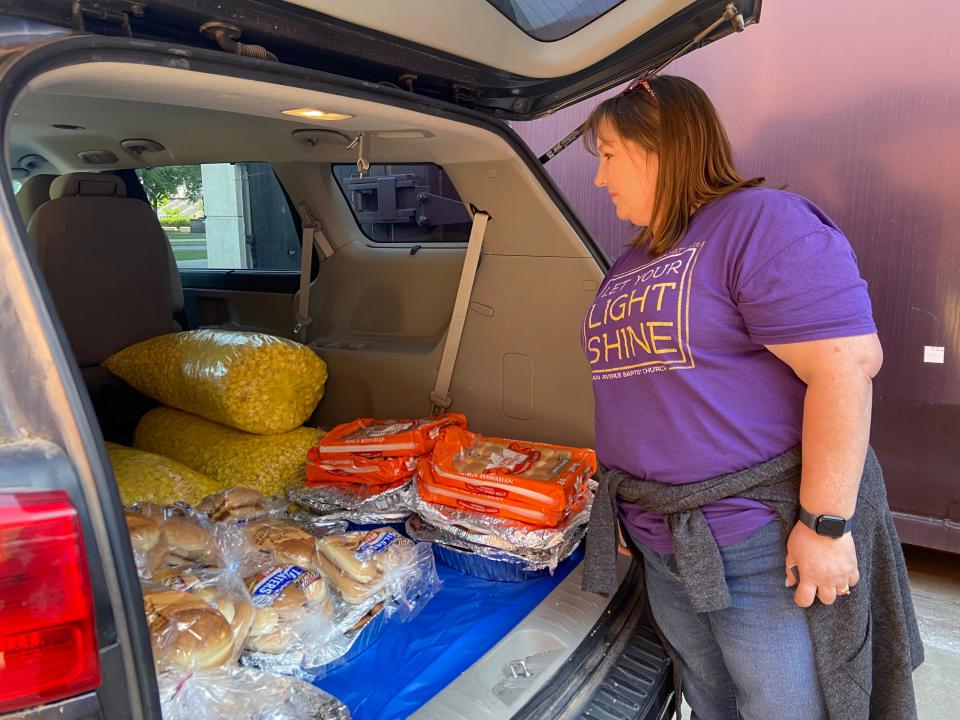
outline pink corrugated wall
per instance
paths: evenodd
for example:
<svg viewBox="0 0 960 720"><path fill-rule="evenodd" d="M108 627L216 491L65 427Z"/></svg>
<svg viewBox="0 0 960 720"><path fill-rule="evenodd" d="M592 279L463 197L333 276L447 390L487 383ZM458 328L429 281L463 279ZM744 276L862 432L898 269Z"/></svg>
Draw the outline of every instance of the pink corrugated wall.
<svg viewBox="0 0 960 720"><path fill-rule="evenodd" d="M806 195L830 214L851 239L870 289L885 354L884 368L877 379L873 441L886 467L892 497L898 509L928 518L904 521L906 539L960 551L960 524L947 527L935 518L960 522L960 315L960 39L960 3L920 0L906 4L892 0L817 4L766 0L759 24L691 54L666 70L696 80L712 97L726 125L743 173L764 175L770 183ZM605 193L591 186L595 160L577 143L546 166L607 253L616 255L633 231L615 217ZM584 118L599 97L538 121L513 125L535 151L542 152ZM924 346L945 347L944 364L924 363Z"/></svg>

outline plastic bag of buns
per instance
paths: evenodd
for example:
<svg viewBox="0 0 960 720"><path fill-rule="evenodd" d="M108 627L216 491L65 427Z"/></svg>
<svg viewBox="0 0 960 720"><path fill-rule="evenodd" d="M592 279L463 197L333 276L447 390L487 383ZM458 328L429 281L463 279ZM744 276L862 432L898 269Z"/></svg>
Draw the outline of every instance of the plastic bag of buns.
<svg viewBox="0 0 960 720"><path fill-rule="evenodd" d="M343 635L332 620L334 605L327 582L321 575L296 565L269 565L247 576L245 582L254 606L254 620L246 641L242 663L275 672L315 678L322 674L324 665L345 652L348 645Z"/></svg>
<svg viewBox="0 0 960 720"><path fill-rule="evenodd" d="M217 667L237 662L254 619L253 607L248 593L241 579L229 571L213 568L182 568L177 574L165 577L163 583L146 582L142 584L143 601L155 660L159 670L174 669L184 671Z"/></svg>
<svg viewBox="0 0 960 720"><path fill-rule="evenodd" d="M135 563L139 577L149 576L161 563L166 553L166 545L160 530L160 522L135 510L127 510L124 514L131 541Z"/></svg>
<svg viewBox="0 0 960 720"><path fill-rule="evenodd" d="M223 720L227 718L235 720L350 720L351 715L347 707L333 696L301 679L276 675L251 667L229 666L206 670L195 670L189 673L167 671L158 675L158 687L163 720Z"/></svg>
<svg viewBox="0 0 960 720"><path fill-rule="evenodd" d="M306 456L321 431L315 428L301 427L278 435L255 435L228 427L172 408L160 407L147 412L136 427L134 444L137 448L169 457L212 478L217 490L241 485L267 495L284 495L288 485L303 482Z"/></svg>
<svg viewBox="0 0 960 720"><path fill-rule="evenodd" d="M358 605L380 601L385 601L384 613L389 617L397 614L402 621L415 616L426 603L439 590L440 582L437 575L431 546L426 543L414 543L389 526L368 531L356 531L330 534L317 540L317 561L320 572L340 598L346 603Z"/></svg>
<svg viewBox="0 0 960 720"><path fill-rule="evenodd" d="M280 564L305 564L310 567L316 537L327 533L345 530L347 523L342 520L323 517L297 510L289 513L287 499L276 496L265 496L247 488L230 488L205 498L192 512L207 527L211 529L222 560L221 565L246 575L267 563Z"/></svg>
<svg viewBox="0 0 960 720"><path fill-rule="evenodd" d="M247 432L262 434L279 434L295 429L309 417L322 396L327 376L327 366L312 350L296 342L262 333L206 329L169 334L149 339L119 351L105 361L104 366L136 389L162 403Z"/></svg>
<svg viewBox="0 0 960 720"><path fill-rule="evenodd" d="M221 488L211 478L175 460L153 453L108 442L106 446L116 480L122 503L128 505L137 502L172 503L178 501L194 504L207 495L215 492Z"/></svg>
<svg viewBox="0 0 960 720"><path fill-rule="evenodd" d="M165 568L194 565L205 566L220 566L224 564L221 542L214 530L214 525L207 518L181 503L162 505L154 503L136 503L126 508L126 517L136 557L146 551L148 560L142 567L141 576L148 578ZM159 539L149 551L144 544L147 537L153 537L154 527Z"/></svg>
<svg viewBox="0 0 960 720"><path fill-rule="evenodd" d="M242 487L231 487L206 496L196 505L196 510L216 522L244 522L284 511L287 503L281 498L266 496L254 489Z"/></svg>
<svg viewBox="0 0 960 720"><path fill-rule="evenodd" d="M317 571L317 538L294 524L279 518L261 518L244 524L243 530L250 543L259 551L268 556L278 563L297 565L309 570Z"/></svg>
<svg viewBox="0 0 960 720"><path fill-rule="evenodd" d="M296 565L313 572L320 572L318 544L321 537L331 533L342 532L346 527L346 522L339 520L331 520L301 512L296 512L278 516L269 516L246 522L239 527L247 543L257 554L257 567L267 564L288 565ZM253 563L247 562L244 569L249 569Z"/></svg>

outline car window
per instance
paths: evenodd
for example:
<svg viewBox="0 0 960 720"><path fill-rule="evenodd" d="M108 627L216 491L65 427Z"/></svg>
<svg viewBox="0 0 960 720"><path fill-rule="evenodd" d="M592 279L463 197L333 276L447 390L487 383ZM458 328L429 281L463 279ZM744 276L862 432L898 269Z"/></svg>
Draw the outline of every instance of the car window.
<svg viewBox="0 0 960 720"><path fill-rule="evenodd" d="M488 0L488 2L528 35L540 41L552 41L564 38L578 31L625 0L564 0L558 3L554 0Z"/></svg>
<svg viewBox="0 0 960 720"><path fill-rule="evenodd" d="M361 231L371 240L381 243L455 243L468 242L472 219L468 210L442 167L432 163L372 165L361 177L354 164L333 164L333 174L351 209Z"/></svg>
<svg viewBox="0 0 960 720"><path fill-rule="evenodd" d="M201 268L295 271L300 267L300 240L298 230L286 196L269 163L243 162L156 167L137 170L137 174L165 232L170 240L178 266L182 269Z"/></svg>

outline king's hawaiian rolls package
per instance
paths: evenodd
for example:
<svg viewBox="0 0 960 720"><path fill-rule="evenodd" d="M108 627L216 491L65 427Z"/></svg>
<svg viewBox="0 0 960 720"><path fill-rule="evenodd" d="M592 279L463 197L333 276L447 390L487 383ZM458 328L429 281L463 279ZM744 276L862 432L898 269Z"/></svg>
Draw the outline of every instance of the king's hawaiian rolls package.
<svg viewBox="0 0 960 720"><path fill-rule="evenodd" d="M352 485L387 486L412 478L416 468L416 456L394 457L384 457L376 453L355 453L323 454L315 447L309 450L307 456L305 485L314 485L332 483L339 485Z"/></svg>
<svg viewBox="0 0 960 720"><path fill-rule="evenodd" d="M567 515L568 511L522 504L505 497L493 497L476 494L468 490L463 490L436 482L429 458L422 458L418 466L417 477L417 490L420 497L428 502L482 515L494 516L523 523L530 526L555 527Z"/></svg>
<svg viewBox="0 0 960 720"><path fill-rule="evenodd" d="M554 518L562 517L582 497L587 481L596 472L597 462L594 450L541 443L485 437L461 428L447 428L437 443L425 471L421 472L422 486L433 495L456 500L477 501L485 506L502 507L511 512L514 519L542 524L555 524ZM542 514L535 517L529 510L517 509L513 506L528 507ZM451 502L435 501L447 505Z"/></svg>
<svg viewBox="0 0 960 720"><path fill-rule="evenodd" d="M467 422L465 415L454 413L447 413L439 416L417 419L388 420L363 418L337 426L317 442L315 449L320 457L350 453L370 454L375 453L383 457L400 457L424 455L432 451L444 428L455 426L466 428Z"/></svg>

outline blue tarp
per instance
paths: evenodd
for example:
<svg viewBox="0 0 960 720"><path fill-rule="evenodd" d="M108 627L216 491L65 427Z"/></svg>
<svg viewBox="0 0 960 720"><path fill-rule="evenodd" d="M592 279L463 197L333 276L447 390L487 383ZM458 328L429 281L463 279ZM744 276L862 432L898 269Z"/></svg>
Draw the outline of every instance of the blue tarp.
<svg viewBox="0 0 960 720"><path fill-rule="evenodd" d="M382 635L370 648L347 664L332 668L315 684L344 702L349 708L355 720L396 720L408 717L481 657L548 595L582 558L581 550L558 567L554 575L518 583L493 582L461 574L441 565L437 567L442 584L441 590L413 620L405 623L393 622L386 624Z"/></svg>

